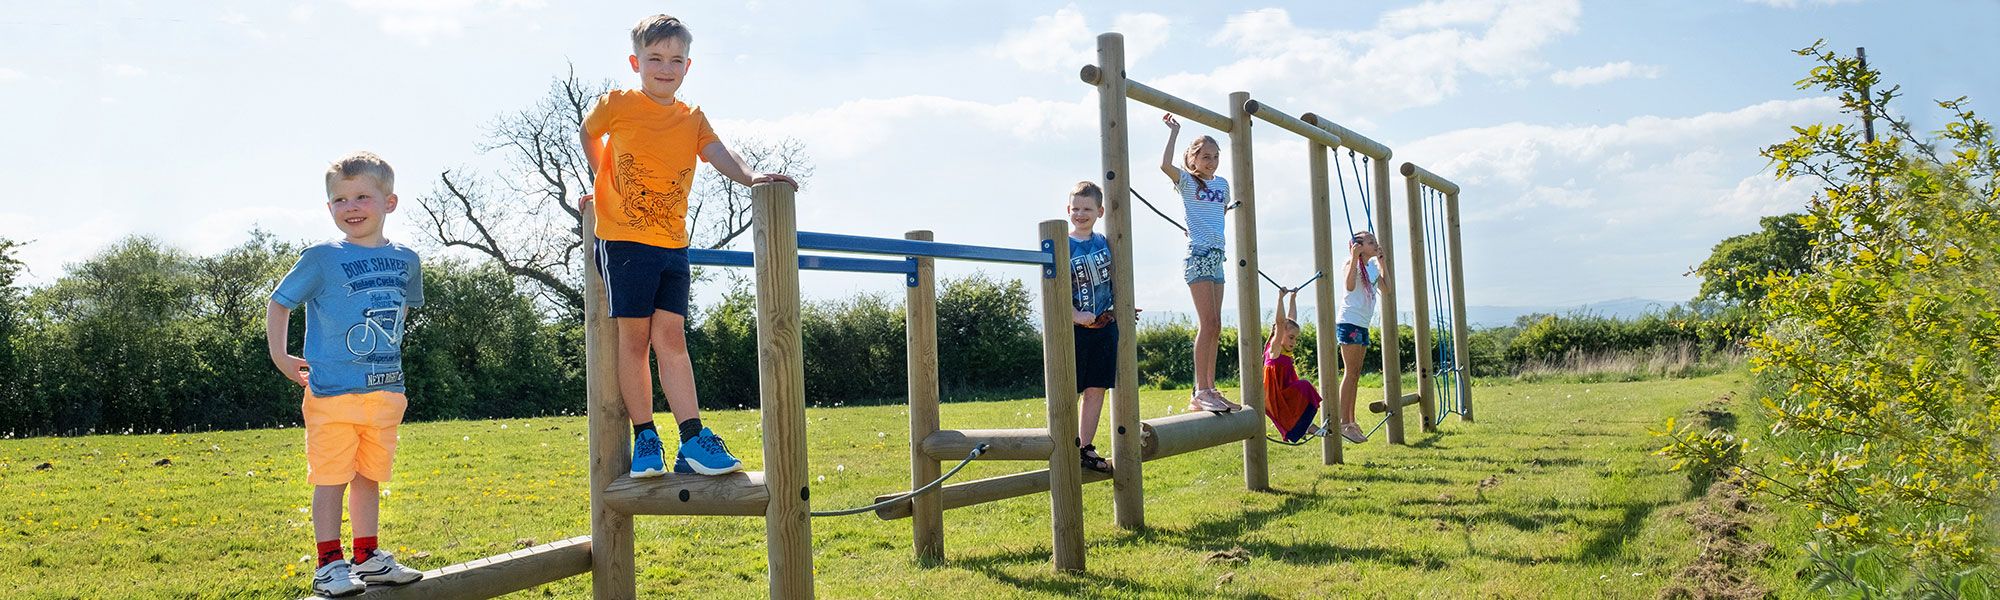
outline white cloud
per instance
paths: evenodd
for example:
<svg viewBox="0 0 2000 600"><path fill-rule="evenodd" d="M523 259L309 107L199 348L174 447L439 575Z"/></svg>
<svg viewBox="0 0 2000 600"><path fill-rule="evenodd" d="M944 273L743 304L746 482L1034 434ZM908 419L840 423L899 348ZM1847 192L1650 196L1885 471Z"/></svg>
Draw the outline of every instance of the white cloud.
<svg viewBox="0 0 2000 600"><path fill-rule="evenodd" d="M1238 90L1259 90L1266 99L1293 106L1309 98L1322 113L1365 119L1419 106L1433 105L1459 92L1461 79L1469 74L1485 76L1507 84L1547 68L1542 52L1553 39L1576 31L1580 8L1576 0L1446 0L1386 13L1371 29L1358 31L1312 29L1295 24L1285 9L1270 8L1234 15L1209 39L1211 45L1233 50L1240 58L1204 72L1171 74L1161 77L1134 75L1153 86L1199 103Z"/></svg>
<svg viewBox="0 0 2000 600"><path fill-rule="evenodd" d="M10 68L0 68L0 83L6 83L20 80L25 78L25 74L21 71Z"/></svg>
<svg viewBox="0 0 2000 600"><path fill-rule="evenodd" d="M102 70L105 75L110 76L124 78L132 78L145 75L146 71L142 68L128 64L103 65Z"/></svg>
<svg viewBox="0 0 2000 600"><path fill-rule="evenodd" d="M452 37L461 33L466 20L487 15L497 11L540 8L545 3L541 0L347 0L348 5L359 12L376 16L380 28L386 33L408 37L425 43L440 37ZM295 11L293 16L296 20L300 15Z"/></svg>
<svg viewBox="0 0 2000 600"><path fill-rule="evenodd" d="M1638 65L1628 61L1618 61L1594 67L1579 67L1555 72L1550 75L1550 80L1556 84L1572 87L1580 87L1600 84L1622 79L1634 78L1653 79L1659 77L1663 71L1661 67L1649 65Z"/></svg>
<svg viewBox="0 0 2000 600"><path fill-rule="evenodd" d="M1038 16L1026 27L1009 31L987 52L993 56L1014 61L1024 69L1034 71L1073 70L1095 62L1097 32L1090 27L1083 12L1073 3L1049 15ZM1111 30L1125 34L1127 63L1132 65L1165 44L1169 36L1170 19L1155 13L1124 13L1114 17Z"/></svg>
<svg viewBox="0 0 2000 600"><path fill-rule="evenodd" d="M936 96L918 95L854 100L833 107L771 119L749 120L718 120L718 131L769 138L787 136L798 138L810 145L816 158L829 161L863 156L895 140L926 137L938 127L969 124L991 133L1002 133L1018 140L1033 141L1090 128L1095 121L1096 103L1089 97L1069 104L1023 97L1000 105Z"/></svg>

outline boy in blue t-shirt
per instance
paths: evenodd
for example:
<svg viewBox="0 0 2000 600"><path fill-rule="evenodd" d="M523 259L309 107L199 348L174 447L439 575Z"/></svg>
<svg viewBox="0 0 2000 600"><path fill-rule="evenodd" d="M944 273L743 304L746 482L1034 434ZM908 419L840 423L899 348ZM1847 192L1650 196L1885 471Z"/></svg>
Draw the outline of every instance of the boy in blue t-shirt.
<svg viewBox="0 0 2000 600"><path fill-rule="evenodd" d="M1113 309L1114 294L1110 248L1104 235L1093 233L1094 224L1103 214L1103 193L1094 182L1084 181L1076 185L1068 200L1068 216L1073 230L1069 233L1070 269L1072 281L1075 355L1078 389L1082 396L1078 439L1084 468L1105 473L1111 472L1111 463L1097 453L1092 441L1099 421L1106 391L1115 387L1118 335Z"/></svg>
<svg viewBox="0 0 2000 600"><path fill-rule="evenodd" d="M389 480L401 422L406 406L401 347L409 309L424 304L420 257L408 247L388 241L383 234L384 221L397 206L391 166L373 153L357 152L335 161L326 172L327 208L345 238L309 247L273 292L267 310L267 344L273 362L281 374L306 389L302 403L308 461L308 481L315 486L311 510L318 560L311 591L327 598L362 593L369 584L401 585L420 580L423 573L398 564L388 552L378 549L379 484ZM304 358L289 354L287 341L291 310L307 305ZM355 564L343 558L340 541L342 495L348 492Z"/></svg>

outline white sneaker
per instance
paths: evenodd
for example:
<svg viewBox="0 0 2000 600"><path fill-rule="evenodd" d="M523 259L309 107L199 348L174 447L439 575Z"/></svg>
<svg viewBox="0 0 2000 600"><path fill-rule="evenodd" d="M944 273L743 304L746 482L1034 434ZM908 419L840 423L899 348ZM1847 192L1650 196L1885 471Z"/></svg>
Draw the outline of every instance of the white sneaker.
<svg viewBox="0 0 2000 600"><path fill-rule="evenodd" d="M331 598L348 596L363 593L367 585L352 573L351 565L346 559L331 562L317 569L314 575L312 590L315 595Z"/></svg>
<svg viewBox="0 0 2000 600"><path fill-rule="evenodd" d="M1341 434L1344 439L1351 443L1359 444L1368 441L1366 434L1360 429L1357 423L1344 423L1341 427Z"/></svg>
<svg viewBox="0 0 2000 600"><path fill-rule="evenodd" d="M378 549L372 552L369 559L353 567L354 574L363 582L369 584L402 585L415 582L423 578L422 572L399 564L389 552Z"/></svg>

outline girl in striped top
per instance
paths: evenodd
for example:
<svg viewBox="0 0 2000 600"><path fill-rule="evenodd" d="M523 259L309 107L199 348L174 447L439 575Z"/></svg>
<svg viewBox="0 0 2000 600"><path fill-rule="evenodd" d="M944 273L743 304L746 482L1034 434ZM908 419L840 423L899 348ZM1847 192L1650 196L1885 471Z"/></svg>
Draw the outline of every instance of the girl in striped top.
<svg viewBox="0 0 2000 600"><path fill-rule="evenodd" d="M1213 137L1203 135L1187 146L1176 163L1175 150L1180 124L1170 113L1162 118L1170 133L1161 163L1161 171L1173 181L1183 200L1189 239L1184 266L1184 279L1189 287L1196 310L1198 327L1193 349L1195 382L1188 409L1192 411L1230 412L1242 408L1220 394L1215 387L1215 373L1220 327L1219 311L1223 292L1225 255L1223 222L1229 197L1228 182L1215 174L1219 164L1220 145Z"/></svg>

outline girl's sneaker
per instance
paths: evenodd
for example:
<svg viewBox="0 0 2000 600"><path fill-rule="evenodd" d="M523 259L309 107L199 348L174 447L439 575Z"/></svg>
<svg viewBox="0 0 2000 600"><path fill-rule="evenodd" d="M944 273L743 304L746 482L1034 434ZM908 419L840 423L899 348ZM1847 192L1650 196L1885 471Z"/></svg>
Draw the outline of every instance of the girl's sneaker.
<svg viewBox="0 0 2000 600"><path fill-rule="evenodd" d="M1368 438L1358 425L1357 423L1349 422L1341 425L1341 436L1349 442L1359 444L1368 441Z"/></svg>
<svg viewBox="0 0 2000 600"><path fill-rule="evenodd" d="M389 552L378 549L372 552L368 559L352 567L352 572L367 584L403 585L416 582L423 578L423 573L399 564Z"/></svg>
<svg viewBox="0 0 2000 600"><path fill-rule="evenodd" d="M312 590L315 595L328 598L348 596L363 593L367 585L352 573L351 565L346 559L331 562L318 568L314 575Z"/></svg>
<svg viewBox="0 0 2000 600"><path fill-rule="evenodd" d="M633 452L629 476L634 479L656 477L666 474L662 456L663 445L656 431L649 429L640 432L636 437L633 444Z"/></svg>
<svg viewBox="0 0 2000 600"><path fill-rule="evenodd" d="M1203 411L1217 413L1226 413L1232 410L1228 404L1222 402L1218 402L1214 396L1208 394L1208 390L1199 390L1192 394L1188 408L1188 412L1198 412Z"/></svg>
<svg viewBox="0 0 2000 600"><path fill-rule="evenodd" d="M1210 388L1201 391L1209 400L1212 405L1223 407L1221 412L1233 412L1241 410L1242 406L1232 402L1222 395L1218 389Z"/></svg>
<svg viewBox="0 0 2000 600"><path fill-rule="evenodd" d="M696 473L704 475L721 475L741 470L741 461L731 454L721 438L717 436L708 428L704 427L697 435L682 443L678 452L676 467L684 460L689 468Z"/></svg>

